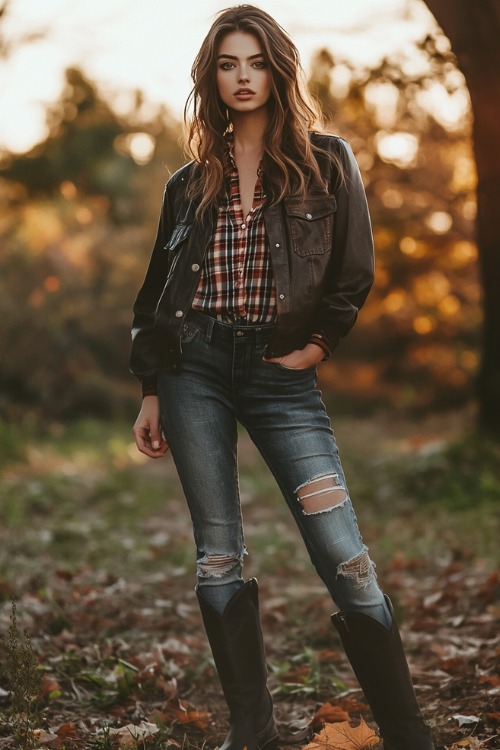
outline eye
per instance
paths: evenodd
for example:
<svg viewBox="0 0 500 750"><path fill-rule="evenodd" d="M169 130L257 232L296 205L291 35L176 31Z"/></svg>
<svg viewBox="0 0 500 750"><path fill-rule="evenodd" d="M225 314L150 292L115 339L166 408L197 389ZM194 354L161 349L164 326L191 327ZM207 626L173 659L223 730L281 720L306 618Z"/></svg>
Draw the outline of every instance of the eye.
<svg viewBox="0 0 500 750"><path fill-rule="evenodd" d="M229 61L224 61L226 62L222 62L219 67L220 67L221 70L230 70L234 68L234 63L233 63Z"/></svg>
<svg viewBox="0 0 500 750"><path fill-rule="evenodd" d="M267 62L263 60L259 60L261 61L255 61L253 65L256 69L262 69L267 67Z"/></svg>

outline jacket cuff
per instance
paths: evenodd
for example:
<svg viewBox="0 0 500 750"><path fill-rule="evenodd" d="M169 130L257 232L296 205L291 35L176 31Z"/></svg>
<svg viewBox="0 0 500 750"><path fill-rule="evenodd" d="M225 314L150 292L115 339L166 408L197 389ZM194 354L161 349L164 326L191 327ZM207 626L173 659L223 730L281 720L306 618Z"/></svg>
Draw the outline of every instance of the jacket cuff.
<svg viewBox="0 0 500 750"><path fill-rule="evenodd" d="M157 385L157 375L158 374L154 373L149 375L141 377L140 380L142 388L142 397L158 394Z"/></svg>
<svg viewBox="0 0 500 750"><path fill-rule="evenodd" d="M323 361L325 361L331 354L333 352L334 346L330 340L322 334L318 333L312 333L309 338L309 343L312 343L320 347L323 351L325 356L324 355Z"/></svg>

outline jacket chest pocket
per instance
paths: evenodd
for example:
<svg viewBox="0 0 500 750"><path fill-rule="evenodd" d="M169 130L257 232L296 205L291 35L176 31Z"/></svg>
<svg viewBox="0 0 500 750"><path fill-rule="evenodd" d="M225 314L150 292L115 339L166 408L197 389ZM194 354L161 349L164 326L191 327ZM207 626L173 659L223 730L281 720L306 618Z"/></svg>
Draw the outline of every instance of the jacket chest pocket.
<svg viewBox="0 0 500 750"><path fill-rule="evenodd" d="M175 226L168 242L164 247L165 252L168 254L168 272L167 281L172 275L180 255L180 249L183 242L189 237L193 225L190 223L180 223Z"/></svg>
<svg viewBox="0 0 500 750"><path fill-rule="evenodd" d="M285 200L285 209L292 247L293 251L299 256L304 257L312 255L326 254L331 250L335 212L337 207L334 195L326 196L310 197L306 199L299 199L289 198Z"/></svg>

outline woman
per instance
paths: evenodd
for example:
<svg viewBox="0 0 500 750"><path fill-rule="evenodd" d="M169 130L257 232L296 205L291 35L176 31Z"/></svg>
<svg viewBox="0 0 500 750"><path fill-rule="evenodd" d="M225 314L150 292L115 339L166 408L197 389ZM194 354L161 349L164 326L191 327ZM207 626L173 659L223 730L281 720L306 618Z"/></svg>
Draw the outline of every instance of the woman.
<svg viewBox="0 0 500 750"><path fill-rule="evenodd" d="M135 304L131 370L142 381L144 401L133 431L140 452L157 459L171 449L190 509L197 551L197 598L230 714L230 730L222 750L271 750L279 740L270 697L259 614L257 581L242 579L245 548L241 519L236 461L237 421L244 425L272 471L298 525L312 561L340 611L331 617L381 730L386 750L432 750L433 743L417 704L391 606L377 584L374 566L361 539L330 424L316 384L317 366L351 329L373 281L373 253L370 223L362 182L352 152L344 140L314 130L319 115L301 85L298 52L284 30L266 12L248 4L221 11L204 41L193 66L192 117L187 140L193 160L170 177L165 190L158 233L147 274Z"/></svg>

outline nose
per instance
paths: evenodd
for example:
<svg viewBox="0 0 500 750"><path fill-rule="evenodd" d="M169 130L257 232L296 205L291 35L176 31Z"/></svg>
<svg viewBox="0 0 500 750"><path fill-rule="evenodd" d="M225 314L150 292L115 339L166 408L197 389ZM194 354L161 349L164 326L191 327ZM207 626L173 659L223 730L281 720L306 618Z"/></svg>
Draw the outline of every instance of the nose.
<svg viewBox="0 0 500 750"><path fill-rule="evenodd" d="M239 75L238 80L240 83L249 81L249 76L246 67L241 67Z"/></svg>

